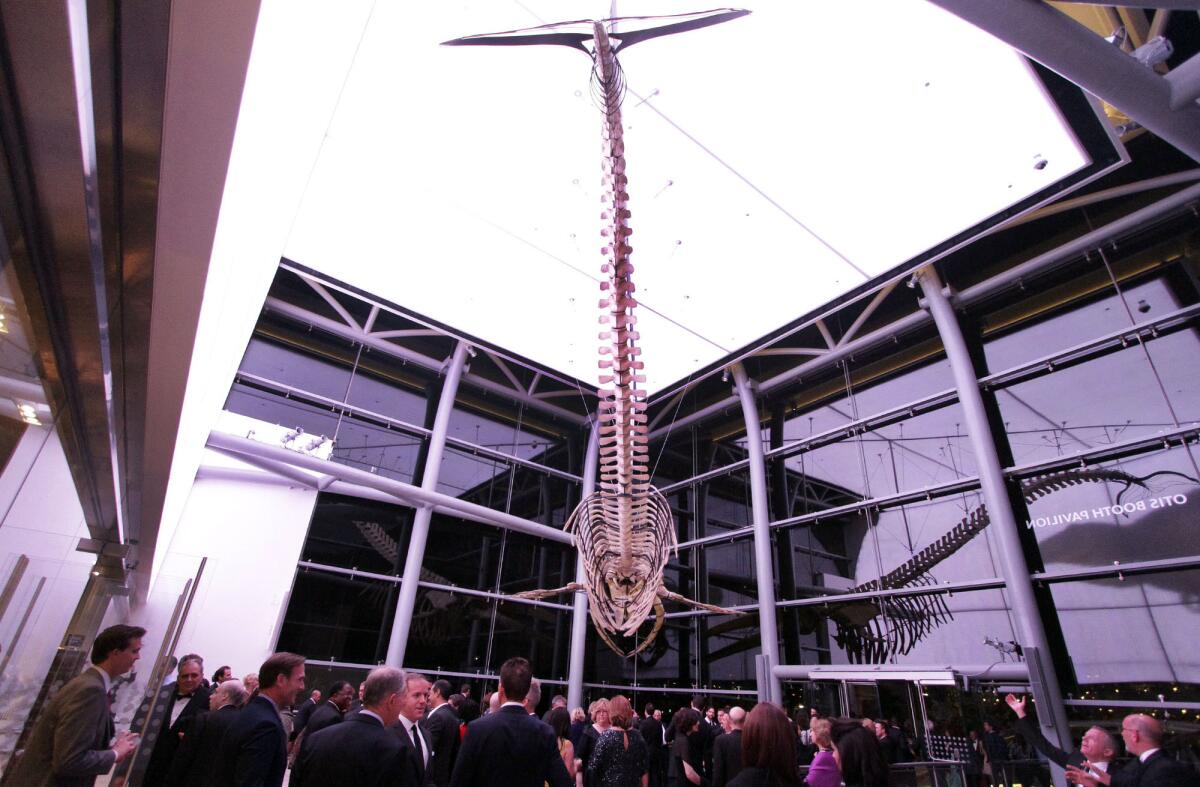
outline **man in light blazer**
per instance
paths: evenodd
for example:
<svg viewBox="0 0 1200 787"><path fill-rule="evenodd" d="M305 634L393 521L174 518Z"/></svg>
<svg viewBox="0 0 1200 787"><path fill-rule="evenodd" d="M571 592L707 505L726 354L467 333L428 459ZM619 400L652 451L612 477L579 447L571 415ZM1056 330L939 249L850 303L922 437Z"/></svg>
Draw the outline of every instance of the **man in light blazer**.
<svg viewBox="0 0 1200 787"><path fill-rule="evenodd" d="M91 665L81 674L64 685L43 710L24 750L11 773L10 783L31 787L91 787L98 775L108 773L114 765L130 756L137 748L137 735L127 731L113 738L114 729L108 693L113 680L131 669L140 656L141 641L146 632L143 628L117 624L103 631L95 639L91 653Z"/></svg>

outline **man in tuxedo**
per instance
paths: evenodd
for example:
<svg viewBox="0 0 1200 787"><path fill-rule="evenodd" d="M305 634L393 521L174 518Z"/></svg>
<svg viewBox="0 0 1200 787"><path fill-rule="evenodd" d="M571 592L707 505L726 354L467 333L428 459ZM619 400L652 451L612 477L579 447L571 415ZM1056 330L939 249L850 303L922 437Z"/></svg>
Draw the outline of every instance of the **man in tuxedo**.
<svg viewBox="0 0 1200 787"><path fill-rule="evenodd" d="M542 715L542 721L549 723L549 717L551 712L556 708L562 707L563 708L567 708L567 698L562 695L553 695L550 708Z"/></svg>
<svg viewBox="0 0 1200 787"><path fill-rule="evenodd" d="M164 785L168 787L215 787L218 783L215 779L217 769L212 766L218 761L222 739L248 697L248 693L239 679L229 679L214 687L209 700L209 712L198 715L185 732ZM157 784L145 780L144 785Z"/></svg>
<svg viewBox="0 0 1200 787"><path fill-rule="evenodd" d="M396 733L405 749L405 756L413 761L418 777L418 783L423 787L432 786L432 771L430 764L432 749L427 731L422 728L421 721L425 713L430 691L430 683L426 676L413 672L405 672L398 718L390 728Z"/></svg>
<svg viewBox="0 0 1200 787"><path fill-rule="evenodd" d="M280 651L265 660L259 671L259 691L237 715L224 736L219 763L221 771L217 784L235 787L281 787L287 761L287 736L280 715L280 709L294 702L299 692L303 691L305 682L305 668L303 656Z"/></svg>
<svg viewBox="0 0 1200 787"><path fill-rule="evenodd" d="M432 684L430 691L430 708L425 719L425 729L428 735L432 756L432 781L436 787L447 787L450 781L453 765L459 746L459 719L449 701L451 690L451 684L442 678Z"/></svg>
<svg viewBox="0 0 1200 787"><path fill-rule="evenodd" d="M1067 768L1068 778L1088 787L1096 787L1101 784L1117 787L1195 787L1200 781L1200 774L1194 769L1173 759L1161 748L1164 732L1162 725L1156 718L1143 714L1134 714L1124 718L1122 725L1122 738L1128 752L1137 757L1115 773L1087 770L1073 766Z"/></svg>
<svg viewBox="0 0 1200 787"><path fill-rule="evenodd" d="M352 684L346 681L337 681L328 688L328 699L312 712L307 722L304 734L311 735L322 729L342 721L349 710L353 699L354 691Z"/></svg>
<svg viewBox="0 0 1200 787"><path fill-rule="evenodd" d="M130 756L137 748L137 734L123 731L113 742L114 728L108 694L114 679L130 671L140 656L141 641L146 629L124 625L116 625L102 631L95 639L91 652L91 665L61 688L48 703L37 721L23 753L8 773L8 783L27 787L91 787L97 775L108 773L114 765Z"/></svg>
<svg viewBox="0 0 1200 787"><path fill-rule="evenodd" d="M648 767L649 787L665 787L666 781L666 765L667 761L665 732L661 719L661 711L657 711L652 703L647 703L644 708L645 717L638 730L646 743L648 754Z"/></svg>
<svg viewBox="0 0 1200 787"><path fill-rule="evenodd" d="M1007 694L1005 701L1017 716L1015 728L1029 744L1051 761L1064 768L1068 766L1082 767L1086 763L1088 772L1106 772L1116 753L1116 745L1112 736L1100 727L1092 727L1085 732L1079 749L1068 752L1056 747L1042 734L1040 728L1026 717L1026 698L1022 695L1019 699L1012 694Z"/></svg>
<svg viewBox="0 0 1200 787"><path fill-rule="evenodd" d="M737 705L729 710L727 715L729 731L714 740L712 787L723 787L736 776L742 769L741 745L743 728L746 715L746 711Z"/></svg>
<svg viewBox="0 0 1200 787"><path fill-rule="evenodd" d="M524 703L532 678L529 661L515 656L504 663L500 669L499 710L470 723L453 771L450 787L541 787L547 783L552 787L570 787L572 783L557 748L555 734L550 727L528 713Z"/></svg>
<svg viewBox="0 0 1200 787"><path fill-rule="evenodd" d="M153 732L153 749L143 777L143 783L147 785L159 785L166 779L179 748L181 737L198 716L207 710L209 705L209 690L203 686L203 662L200 656L188 653L179 659L176 680L164 686L160 691L155 710L163 713L160 721L156 715L152 716Z"/></svg>
<svg viewBox="0 0 1200 787"><path fill-rule="evenodd" d="M312 714L320 706L322 694L319 690L313 690L300 706L296 710L292 730L289 736L289 741L295 741L306 727Z"/></svg>
<svg viewBox="0 0 1200 787"><path fill-rule="evenodd" d="M393 667L379 667L372 671L363 685L361 709L348 717L343 722L305 736L290 777L289 787L419 787L421 783L412 751L390 727L398 720L403 700L405 677L401 670Z"/></svg>

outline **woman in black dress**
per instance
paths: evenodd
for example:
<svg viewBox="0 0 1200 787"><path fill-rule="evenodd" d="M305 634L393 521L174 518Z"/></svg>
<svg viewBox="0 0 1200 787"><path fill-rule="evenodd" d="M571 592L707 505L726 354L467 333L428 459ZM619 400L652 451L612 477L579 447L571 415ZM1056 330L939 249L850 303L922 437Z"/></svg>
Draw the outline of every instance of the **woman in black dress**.
<svg viewBox="0 0 1200 787"><path fill-rule="evenodd" d="M701 761L702 755L698 734L701 722L701 716L699 712L689 707L682 709L675 713L672 723L675 728L675 736L671 752L672 763L679 787L687 785L702 785L701 775L702 771Z"/></svg>
<svg viewBox="0 0 1200 787"><path fill-rule="evenodd" d="M648 787L648 750L642 736L629 733L633 717L633 708L625 697L618 695L609 700L611 728L600 735L589 761L590 784L596 787Z"/></svg>
<svg viewBox="0 0 1200 787"><path fill-rule="evenodd" d="M592 782L588 766L596 745L601 735L611 727L610 708L609 699L601 698L590 704L589 708L592 724L585 727L575 748L577 772L583 775L583 783L585 787L592 787Z"/></svg>

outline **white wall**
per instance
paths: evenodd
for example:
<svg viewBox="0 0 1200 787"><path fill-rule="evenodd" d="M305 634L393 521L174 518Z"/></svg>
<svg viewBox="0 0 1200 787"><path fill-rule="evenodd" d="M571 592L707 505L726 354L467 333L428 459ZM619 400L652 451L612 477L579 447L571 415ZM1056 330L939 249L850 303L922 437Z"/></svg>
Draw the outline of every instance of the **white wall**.
<svg viewBox="0 0 1200 787"><path fill-rule="evenodd" d="M194 652L203 656L207 675L223 664L231 665L238 676L254 671L273 650L276 629L287 600L317 494L315 490L265 474L206 449L201 475L192 484L179 525L160 559L162 567L145 603L134 612L136 622L149 630L141 672L148 678L174 607L188 580L195 576L202 557L208 559L174 654ZM217 475L212 468L233 470L226 476Z"/></svg>
<svg viewBox="0 0 1200 787"><path fill-rule="evenodd" d="M49 426L28 426L0 478L0 587L10 579L22 554L30 560L7 611L0 620L0 660L11 652L11 657L0 679L0 765L6 762L88 580L95 556L75 551L79 539L89 536L63 449L56 432ZM30 614L18 641L13 645L13 639L27 610ZM36 588L44 577L45 581L35 601Z"/></svg>

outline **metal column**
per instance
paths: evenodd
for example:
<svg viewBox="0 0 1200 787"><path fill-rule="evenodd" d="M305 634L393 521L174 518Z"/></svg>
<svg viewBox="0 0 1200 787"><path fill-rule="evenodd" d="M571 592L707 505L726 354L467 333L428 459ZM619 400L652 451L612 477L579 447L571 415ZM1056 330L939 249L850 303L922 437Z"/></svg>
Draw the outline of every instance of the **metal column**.
<svg viewBox="0 0 1200 787"><path fill-rule="evenodd" d="M1014 515L974 367L954 309L935 270L929 266L917 273L926 305L934 321L951 367L971 446L975 454L982 493L991 521L990 531L996 539L1000 569L1008 590L1012 616L1021 645L1033 658L1027 657L1032 692L1042 711L1039 720L1048 738L1069 749L1069 727L1056 674L1049 660L1051 655L1020 538L1019 526Z"/></svg>
<svg viewBox="0 0 1200 787"><path fill-rule="evenodd" d="M419 506L415 513L386 658L386 665L399 667L403 664L433 508L427 504ZM422 475L421 489L432 492L436 490L448 426L469 348L465 342L459 340L446 371L446 376L429 440L426 466Z"/></svg>
<svg viewBox="0 0 1200 787"><path fill-rule="evenodd" d="M742 365L738 363L731 367L746 426L746 449L749 460L754 550L762 660L765 686L759 685L759 698L779 704L782 699L781 683L772 670L779 662L779 642L776 615L772 552L770 537L767 481L760 423L753 389Z"/></svg>
<svg viewBox="0 0 1200 787"><path fill-rule="evenodd" d="M586 592L577 591L574 595L572 612L567 695L568 708L582 707L583 681L586 647L586 631L589 612ZM594 492L598 463L598 424L593 421L585 455L581 487L581 501ZM577 555L576 574L575 581L586 585L582 558Z"/></svg>

